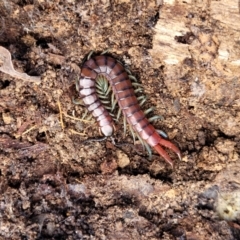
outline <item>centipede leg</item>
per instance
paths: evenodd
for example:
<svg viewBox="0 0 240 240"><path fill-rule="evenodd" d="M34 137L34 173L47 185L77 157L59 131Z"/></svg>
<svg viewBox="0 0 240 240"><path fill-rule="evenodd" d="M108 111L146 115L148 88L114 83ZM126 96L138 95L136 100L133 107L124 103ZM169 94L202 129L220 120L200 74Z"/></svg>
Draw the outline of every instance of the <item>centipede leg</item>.
<svg viewBox="0 0 240 240"><path fill-rule="evenodd" d="M135 82L136 84L138 81L135 76L131 75L130 76L131 72L129 70L128 75L129 73L129 78ZM142 84L137 83L140 85ZM134 84L133 83L133 85L134 85Z"/></svg>
<svg viewBox="0 0 240 240"><path fill-rule="evenodd" d="M146 150L147 150L149 159L153 158L152 157L152 150L150 146L145 142L145 145L144 143Z"/></svg>
<svg viewBox="0 0 240 240"><path fill-rule="evenodd" d="M136 93L141 92L143 92L143 89L141 88L137 88L133 91Z"/></svg>
<svg viewBox="0 0 240 240"><path fill-rule="evenodd" d="M154 122L156 120L161 119L159 120L164 120L164 118L160 115L156 115L152 117L151 116L148 120L150 121L148 122Z"/></svg>
<svg viewBox="0 0 240 240"><path fill-rule="evenodd" d="M144 152L146 147L144 140L139 136L139 135L138 133L137 136L142 145L143 149Z"/></svg>
<svg viewBox="0 0 240 240"><path fill-rule="evenodd" d="M180 160L181 160L181 153L178 147L171 142L162 138L161 139L159 143L161 145L170 149L177 154Z"/></svg>
<svg viewBox="0 0 240 240"><path fill-rule="evenodd" d="M140 96L138 97L137 98L138 102L139 100L139 105L142 106L145 102L147 99L145 96Z"/></svg>
<svg viewBox="0 0 240 240"><path fill-rule="evenodd" d="M93 50L91 51L90 52L87 57L87 60L89 60L94 52Z"/></svg>
<svg viewBox="0 0 240 240"><path fill-rule="evenodd" d="M126 116L123 117L124 133L124 139L126 136L126 129L127 125L126 127L127 121Z"/></svg>
<svg viewBox="0 0 240 240"><path fill-rule="evenodd" d="M85 119L88 114L88 110L86 108L85 111L82 117L82 119Z"/></svg>
<svg viewBox="0 0 240 240"><path fill-rule="evenodd" d="M111 86L109 85L106 93L107 97L111 91Z"/></svg>
<svg viewBox="0 0 240 240"><path fill-rule="evenodd" d="M167 133L161 130L157 129L156 130L159 134L159 135L165 139L168 139L168 137Z"/></svg>
<svg viewBox="0 0 240 240"><path fill-rule="evenodd" d="M166 162L170 164L172 168L174 168L174 164L167 152L159 145L155 145L157 146L154 146L154 148L158 153L158 154L162 156Z"/></svg>
<svg viewBox="0 0 240 240"><path fill-rule="evenodd" d="M118 120L116 121L118 121L120 117L122 112L121 108L119 108L116 119Z"/></svg>
<svg viewBox="0 0 240 240"><path fill-rule="evenodd" d="M115 98L114 93L112 93L111 98L111 110L112 112L115 108L117 103L117 100Z"/></svg>
<svg viewBox="0 0 240 240"><path fill-rule="evenodd" d="M75 83L76 90L78 93L80 89L79 84L79 79L76 78Z"/></svg>
<svg viewBox="0 0 240 240"><path fill-rule="evenodd" d="M149 108L143 112L145 113L143 114L147 115L151 112L155 110L155 108L153 107Z"/></svg>
<svg viewBox="0 0 240 240"><path fill-rule="evenodd" d="M132 135L134 144L135 145L136 140L136 136L133 129L132 129L131 125L129 125L130 131Z"/></svg>
<svg viewBox="0 0 240 240"><path fill-rule="evenodd" d="M83 101L80 99L75 99L73 96L72 99L73 104L78 105L83 105Z"/></svg>
<svg viewBox="0 0 240 240"><path fill-rule="evenodd" d="M103 55L104 55L110 52L110 48L105 50L100 54Z"/></svg>

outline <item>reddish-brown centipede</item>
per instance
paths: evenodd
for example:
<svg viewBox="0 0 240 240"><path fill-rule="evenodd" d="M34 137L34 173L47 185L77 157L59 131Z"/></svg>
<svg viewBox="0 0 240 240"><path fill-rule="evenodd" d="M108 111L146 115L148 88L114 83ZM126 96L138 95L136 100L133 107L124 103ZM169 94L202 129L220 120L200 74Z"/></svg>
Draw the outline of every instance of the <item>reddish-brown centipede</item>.
<svg viewBox="0 0 240 240"><path fill-rule="evenodd" d="M161 146L161 145L174 151L181 160L181 154L179 149L171 142L162 138L150 123L141 109L137 99L130 79L123 66L116 60L110 56L102 55L99 56L92 57L83 64L79 81L79 91L82 99L87 108L97 120L99 127L103 135L108 136L112 136L114 129L114 124L112 118L99 99L96 90L96 80L100 75L105 77L109 82L124 116L125 116L129 125L136 131L138 135L152 147L173 167L173 162L165 150Z"/></svg>

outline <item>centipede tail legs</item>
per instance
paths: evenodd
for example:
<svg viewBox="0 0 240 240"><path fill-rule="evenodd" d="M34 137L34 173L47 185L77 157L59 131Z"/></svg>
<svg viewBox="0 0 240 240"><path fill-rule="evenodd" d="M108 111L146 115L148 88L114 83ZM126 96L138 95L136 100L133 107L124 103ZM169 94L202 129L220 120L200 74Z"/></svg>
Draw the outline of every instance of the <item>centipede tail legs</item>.
<svg viewBox="0 0 240 240"><path fill-rule="evenodd" d="M162 139L162 141L157 145L156 145L153 147L159 154L160 155L164 158L166 162L168 162L171 166L173 169L174 164L167 152L161 147L161 145L171 149L172 150L177 154L180 160L181 160L181 153L179 149L173 144L169 141Z"/></svg>

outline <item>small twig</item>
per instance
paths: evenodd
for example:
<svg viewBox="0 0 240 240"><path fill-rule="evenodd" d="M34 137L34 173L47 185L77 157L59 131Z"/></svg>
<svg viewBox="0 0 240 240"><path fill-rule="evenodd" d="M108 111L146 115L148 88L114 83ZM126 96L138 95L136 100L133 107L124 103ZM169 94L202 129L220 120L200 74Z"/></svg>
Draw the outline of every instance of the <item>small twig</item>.
<svg viewBox="0 0 240 240"><path fill-rule="evenodd" d="M82 136L86 136L86 133L80 133L72 129L70 129L70 131L72 134L76 134Z"/></svg>
<svg viewBox="0 0 240 240"><path fill-rule="evenodd" d="M82 143L96 142L106 141L105 140L109 137L105 136L104 137L98 138L90 138L88 139L83 141Z"/></svg>
<svg viewBox="0 0 240 240"><path fill-rule="evenodd" d="M76 120L88 123L95 123L92 121L83 119L71 116L66 113L63 112L64 116L74 120Z"/></svg>
<svg viewBox="0 0 240 240"><path fill-rule="evenodd" d="M18 133L14 136L17 138L18 138L25 135L37 127L37 125L35 125L33 126L24 132L20 133Z"/></svg>
<svg viewBox="0 0 240 240"><path fill-rule="evenodd" d="M27 120L29 121L24 122L20 127L18 130L18 131L15 136L17 138L19 138L22 134L28 127L29 125L33 123L33 121L29 120L31 121Z"/></svg>
<svg viewBox="0 0 240 240"><path fill-rule="evenodd" d="M63 116L62 118L63 113L61 108L61 104L58 98L57 104L58 104L60 119L60 121L62 129L66 128L65 127L63 121Z"/></svg>
<svg viewBox="0 0 240 240"><path fill-rule="evenodd" d="M25 135L29 132L36 128L38 126L36 125L33 126L21 134L21 136Z"/></svg>

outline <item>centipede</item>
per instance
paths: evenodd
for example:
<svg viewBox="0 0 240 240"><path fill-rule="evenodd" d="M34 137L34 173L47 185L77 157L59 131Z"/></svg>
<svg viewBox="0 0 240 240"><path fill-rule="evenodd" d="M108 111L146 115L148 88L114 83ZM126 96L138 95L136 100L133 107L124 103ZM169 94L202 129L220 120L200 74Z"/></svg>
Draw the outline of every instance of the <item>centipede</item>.
<svg viewBox="0 0 240 240"><path fill-rule="evenodd" d="M109 83L119 106L123 114L123 115L130 127L141 139L143 141L151 147L168 163L173 167L174 163L164 148L172 150L178 157L181 161L181 153L178 147L170 141L163 138L146 117L143 110L142 110L135 93L132 82L128 74L123 65L116 59L107 55L96 55L88 58L82 65L80 77L78 81L78 88L80 96L88 111L92 113L98 124L100 133L106 137L112 136L116 128L112 117L109 112L104 106L100 100L96 90L96 81L100 75L105 78Z"/></svg>

